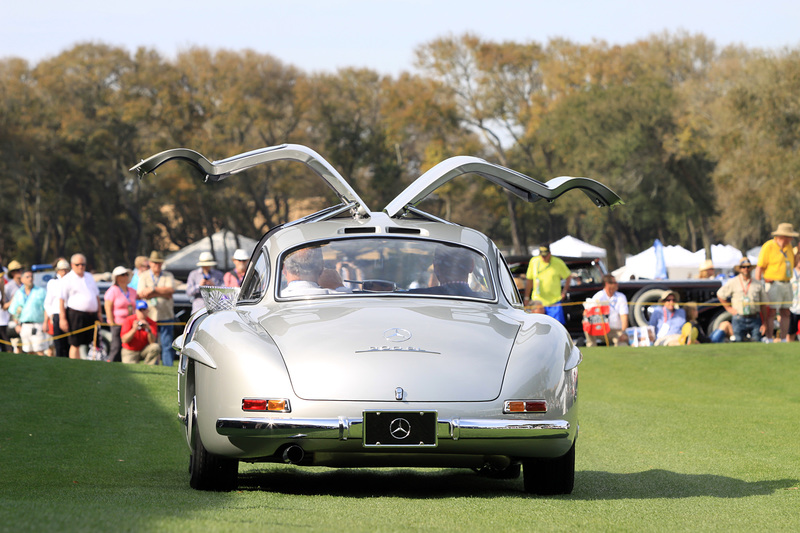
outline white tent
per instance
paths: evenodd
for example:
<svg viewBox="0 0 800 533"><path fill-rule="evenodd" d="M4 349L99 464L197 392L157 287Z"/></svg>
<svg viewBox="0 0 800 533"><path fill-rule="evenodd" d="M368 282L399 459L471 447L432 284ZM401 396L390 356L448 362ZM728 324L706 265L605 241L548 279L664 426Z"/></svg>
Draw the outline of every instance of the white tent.
<svg viewBox="0 0 800 533"><path fill-rule="evenodd" d="M697 278L699 266L706 258L704 249L693 253L679 245L677 246L663 246L664 259L669 279L676 279ZM638 254L627 258L624 266L614 271L613 274L619 279L628 279L632 276L639 278L651 279L655 278L656 262L655 248L651 247ZM730 271L739 261L743 256L741 251L732 246L718 244L711 246L712 258L715 268L724 271Z"/></svg>
<svg viewBox="0 0 800 533"><path fill-rule="evenodd" d="M744 256L740 250L730 245L715 244L711 246L711 258L715 269L722 270L732 270ZM699 250L694 254L697 259L697 267L706 259L705 250Z"/></svg>
<svg viewBox="0 0 800 533"><path fill-rule="evenodd" d="M552 243L550 246L551 253L556 256L579 257L605 258L607 255L606 249L592 245L574 237L567 235Z"/></svg>
<svg viewBox="0 0 800 533"><path fill-rule="evenodd" d="M232 256L236 248L241 248L251 255L258 241L241 235L237 235L229 230L222 230L212 235L213 249L217 263L216 268L224 272L233 269ZM200 253L213 250L208 237L204 238L177 251L167 257L164 264L164 269L170 271L179 279L185 279L189 272L196 268Z"/></svg>

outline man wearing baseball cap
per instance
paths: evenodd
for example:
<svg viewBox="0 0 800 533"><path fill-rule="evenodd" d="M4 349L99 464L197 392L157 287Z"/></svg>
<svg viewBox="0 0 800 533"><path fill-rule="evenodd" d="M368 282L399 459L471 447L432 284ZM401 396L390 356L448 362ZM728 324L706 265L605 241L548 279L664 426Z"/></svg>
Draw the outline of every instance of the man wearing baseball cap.
<svg viewBox="0 0 800 533"><path fill-rule="evenodd" d="M551 255L549 246L544 245L539 247L539 255L531 258L526 274L526 282L524 294L524 305L529 305L532 300L539 300L544 304L546 313L565 325L566 321L565 315L560 302L565 298L570 285L571 273L564 261ZM562 289L562 279L564 284Z"/></svg>
<svg viewBox="0 0 800 533"><path fill-rule="evenodd" d="M157 332L158 324L145 314L148 307L147 301L137 299L135 313L127 317L123 320L121 328L122 358L122 363L134 364L142 361L150 365L157 365L161 357L161 347L158 341Z"/></svg>
<svg viewBox="0 0 800 533"><path fill-rule="evenodd" d="M61 280L70 270L70 264L65 258L59 258L55 265L56 276L48 280L46 287L45 308L47 319L52 326L47 331L53 335L53 344L56 357L69 357L69 345L66 337L61 336L66 332L61 330L60 323L60 308L59 301L61 297Z"/></svg>
<svg viewBox="0 0 800 533"><path fill-rule="evenodd" d="M774 334L773 322L776 312L780 315L780 334L777 341L785 339L788 333L791 303L793 298L791 282L794 265L794 254L792 246L792 239L800 236L790 223L780 223L777 229L772 233L773 237L762 246L759 254L755 276L756 281L763 280L769 303L766 308L765 319L765 332L766 342L772 342Z"/></svg>

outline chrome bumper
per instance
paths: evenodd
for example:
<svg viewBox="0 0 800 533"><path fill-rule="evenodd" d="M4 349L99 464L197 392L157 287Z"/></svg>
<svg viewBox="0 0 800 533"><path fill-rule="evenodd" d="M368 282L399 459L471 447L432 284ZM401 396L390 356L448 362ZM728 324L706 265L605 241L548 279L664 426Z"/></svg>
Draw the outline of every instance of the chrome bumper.
<svg viewBox="0 0 800 533"><path fill-rule="evenodd" d="M288 439L313 438L318 439L361 440L363 436L363 419L340 417L336 419L243 418L221 418L216 421L217 433L224 436L237 437L241 436ZM565 438L569 436L570 423L565 420L486 419L439 419L437 423L437 438L442 439L515 439L538 438Z"/></svg>

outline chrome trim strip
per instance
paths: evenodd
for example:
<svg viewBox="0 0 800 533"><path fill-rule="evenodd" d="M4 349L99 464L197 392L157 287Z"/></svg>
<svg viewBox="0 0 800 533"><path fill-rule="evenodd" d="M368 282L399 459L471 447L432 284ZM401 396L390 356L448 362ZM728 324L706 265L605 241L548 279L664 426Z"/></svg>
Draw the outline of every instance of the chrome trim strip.
<svg viewBox="0 0 800 533"><path fill-rule="evenodd" d="M216 425L218 434L231 437L241 436L273 438L315 438L344 440L353 439L361 439L363 434L363 418L354 418L340 417L336 419L264 418L218 418ZM437 432L438 438L470 439L564 438L568 436L571 425L569 421L563 420L495 419L439 419Z"/></svg>

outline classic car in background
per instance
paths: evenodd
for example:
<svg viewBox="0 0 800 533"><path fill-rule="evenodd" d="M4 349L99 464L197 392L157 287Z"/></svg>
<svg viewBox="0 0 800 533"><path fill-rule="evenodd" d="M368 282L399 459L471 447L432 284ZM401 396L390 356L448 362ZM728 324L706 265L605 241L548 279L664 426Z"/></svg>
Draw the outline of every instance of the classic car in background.
<svg viewBox="0 0 800 533"><path fill-rule="evenodd" d="M190 486L205 490L232 490L238 485L238 462L274 462L341 467L466 467L515 478L522 468L525 491L539 494L571 493L573 487L577 415L577 368L582 355L562 326L549 317L525 313L509 269L495 244L480 232L442 220L419 209L416 204L442 184L467 172L483 176L529 201L552 200L572 189L582 189L599 207L620 203L618 196L598 182L584 178L556 178L545 183L474 157L452 157L426 172L381 211L371 211L335 169L311 149L284 144L213 162L190 150L176 148L153 156L132 168L144 174L173 159L187 161L215 181L259 164L285 159L303 162L326 181L342 203L270 230L256 246L240 290L206 289L207 308L194 313L175 345L179 353L179 411L190 452Z"/></svg>
<svg viewBox="0 0 800 533"><path fill-rule="evenodd" d="M720 306L716 294L723 282L718 279L676 279L660 280L642 279L628 280L618 279L618 290L627 296L629 304L629 320L631 326L647 326L652 307L656 304L665 290L673 290L678 293L681 302L696 302L698 306L698 324L707 332L715 331L722 321L731 319L731 315ZM582 303L603 288L602 278L608 272L602 258L572 257L562 257L572 273L571 285L563 302L567 329L575 341L582 345L584 338L582 326L583 310ZM531 256L508 255L506 259L523 297L524 279Z"/></svg>

